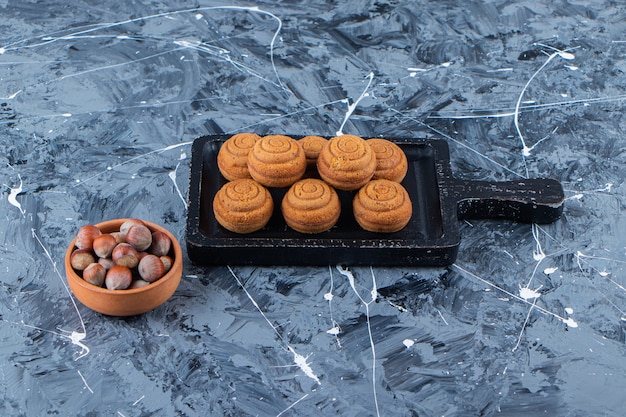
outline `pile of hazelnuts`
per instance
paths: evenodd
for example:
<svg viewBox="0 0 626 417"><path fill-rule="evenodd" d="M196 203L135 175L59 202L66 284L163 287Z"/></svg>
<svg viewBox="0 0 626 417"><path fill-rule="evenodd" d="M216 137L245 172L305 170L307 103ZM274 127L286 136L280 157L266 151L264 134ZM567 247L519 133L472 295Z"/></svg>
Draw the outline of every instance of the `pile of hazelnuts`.
<svg viewBox="0 0 626 417"><path fill-rule="evenodd" d="M76 237L75 248L70 257L70 265L87 283L112 290L119 290L143 287L158 280L170 270L174 259L169 255L172 242L168 235L161 231L151 231L141 219L128 219L120 226L120 230L112 233L103 233L96 225L85 225L80 228Z"/></svg>

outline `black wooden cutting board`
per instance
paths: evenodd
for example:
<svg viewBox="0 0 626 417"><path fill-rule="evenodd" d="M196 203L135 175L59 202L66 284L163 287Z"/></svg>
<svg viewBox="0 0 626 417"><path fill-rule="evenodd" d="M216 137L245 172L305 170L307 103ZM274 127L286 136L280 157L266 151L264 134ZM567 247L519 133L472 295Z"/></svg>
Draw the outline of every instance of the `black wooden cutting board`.
<svg viewBox="0 0 626 417"><path fill-rule="evenodd" d="M186 244L189 258L196 264L211 265L329 265L444 266L455 262L460 242L459 219L502 218L525 223L550 223L560 218L564 199L563 189L558 181L551 179L528 179L504 182L468 181L456 178L452 175L448 145L444 140L417 139L391 139L403 149L409 161L408 173L402 184L408 190L413 206L413 213L410 223L401 231L389 234L368 232L360 228L352 214L352 199L355 192L338 191L342 205L342 213L336 226L329 231L314 235L307 235L292 230L285 223L280 212L280 203L286 189L270 189L274 201L275 211L267 226L252 234L240 235L226 230L217 223L212 210L213 196L226 181L217 168L216 157L221 145L229 136L219 135L198 138L193 143L192 152Z"/></svg>

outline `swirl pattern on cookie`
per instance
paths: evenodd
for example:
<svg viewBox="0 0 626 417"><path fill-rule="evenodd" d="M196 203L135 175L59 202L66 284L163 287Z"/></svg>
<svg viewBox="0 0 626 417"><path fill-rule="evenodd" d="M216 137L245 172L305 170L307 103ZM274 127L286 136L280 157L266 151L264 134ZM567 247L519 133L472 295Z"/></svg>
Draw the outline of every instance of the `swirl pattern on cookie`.
<svg viewBox="0 0 626 417"><path fill-rule="evenodd" d="M221 174L229 181L242 178L252 178L248 170L247 164L248 154L255 144L262 137L253 133L240 133L232 136L223 143L218 152L217 159L218 168Z"/></svg>
<svg viewBox="0 0 626 417"><path fill-rule="evenodd" d="M374 152L366 141L360 137L353 135L342 135L331 138L318 156L317 165L318 171L322 179L332 186L340 190L357 190L371 179L376 169L376 158Z"/></svg>
<svg viewBox="0 0 626 417"><path fill-rule="evenodd" d="M358 224L367 231L389 233L396 232L404 228L409 222L412 215L412 205L407 191L401 184L388 180L382 179L380 180L372 180L359 190L353 201L353 210L354 216Z"/></svg>
<svg viewBox="0 0 626 417"><path fill-rule="evenodd" d="M310 168L312 167L315 168L319 154L327 143L329 141L323 137L317 136L312 135L310 136L306 136L298 140L304 150L307 161L307 167Z"/></svg>
<svg viewBox="0 0 626 417"><path fill-rule="evenodd" d="M377 166L372 179L387 179L396 182L402 182L408 170L408 161L405 153L398 145L388 140L379 138L367 139L367 142L375 153Z"/></svg>
<svg viewBox="0 0 626 417"><path fill-rule="evenodd" d="M213 209L215 217L219 224L230 231L243 234L254 232L264 227L268 222L273 212L274 205L271 195L267 189L257 182L251 179L238 179L226 183L216 194L213 201Z"/></svg>
<svg viewBox="0 0 626 417"><path fill-rule="evenodd" d="M281 206L282 213L287 225L298 232L311 234L324 232L330 229L335 225L339 218L341 209L339 198L335 190L323 181L318 179L308 178L299 181L292 185L283 198Z"/></svg>
<svg viewBox="0 0 626 417"><path fill-rule="evenodd" d="M282 135L269 135L263 137L255 143L253 148L248 155L248 169L253 179L268 187L285 187L291 185L302 177L306 169L306 157L301 145L297 141L290 137Z"/></svg>

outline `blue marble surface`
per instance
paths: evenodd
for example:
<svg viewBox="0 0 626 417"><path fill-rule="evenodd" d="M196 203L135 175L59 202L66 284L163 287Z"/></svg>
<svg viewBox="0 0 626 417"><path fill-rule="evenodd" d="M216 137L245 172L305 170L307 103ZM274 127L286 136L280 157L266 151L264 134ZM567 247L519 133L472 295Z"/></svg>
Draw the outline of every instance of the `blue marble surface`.
<svg viewBox="0 0 626 417"><path fill-rule="evenodd" d="M303 1L225 2L203 1L136 2L51 0L44 2L2 1L0 7L0 308L0 414L8 416L72 415L81 416L532 416L622 416L625 408L626 252L625 170L626 28L623 5L606 0L575 1ZM84 307L66 287L63 253L79 226L119 217L139 217L164 225L184 243L192 141L201 135L245 132L298 134L427 137L447 140L456 177L470 179L507 180L549 176L562 182L566 196L563 218L544 226L489 220L460 222L462 241L457 261L447 268L314 267L199 267L185 259L182 283L168 303L144 315L123 319L103 316Z"/></svg>

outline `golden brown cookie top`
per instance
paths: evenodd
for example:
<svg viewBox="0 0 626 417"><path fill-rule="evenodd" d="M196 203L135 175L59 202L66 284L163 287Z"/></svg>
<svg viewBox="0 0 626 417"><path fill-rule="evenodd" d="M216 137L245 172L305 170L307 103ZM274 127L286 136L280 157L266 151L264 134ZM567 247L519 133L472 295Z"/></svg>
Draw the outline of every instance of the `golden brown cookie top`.
<svg viewBox="0 0 626 417"><path fill-rule="evenodd" d="M299 143L300 143L305 153L307 161L307 166L315 166L319 154L329 141L321 136L310 135L299 139Z"/></svg>
<svg viewBox="0 0 626 417"><path fill-rule="evenodd" d="M401 184L389 180L382 179L370 181L358 191L353 201L353 210L355 218L361 227L366 230L376 232L384 232L388 233L398 231L405 227L408 223L412 215L412 204L407 191Z"/></svg>
<svg viewBox="0 0 626 417"><path fill-rule="evenodd" d="M312 178L308 178L299 181L292 185L285 195L283 199L281 207L286 223L295 230L304 233L319 233L330 229L337 221L340 215L341 207L339 198L335 190L322 180Z"/></svg>
<svg viewBox="0 0 626 417"><path fill-rule="evenodd" d="M376 155L376 169L372 179L386 179L397 182L401 182L406 175L408 168L408 162L405 152L396 144L388 140L380 138L374 138L366 140Z"/></svg>
<svg viewBox="0 0 626 417"><path fill-rule="evenodd" d="M217 159L218 168L224 177L228 180L233 180L241 178L251 178L247 166L247 162L248 154L255 144L262 137L253 133L240 133L232 136L223 143L218 152Z"/></svg>
<svg viewBox="0 0 626 417"><path fill-rule="evenodd" d="M306 169L306 157L301 145L291 137L283 135L269 135L263 137L255 143L253 148L248 155L248 169L253 179L266 186L271 187L283 187L291 185L296 181L301 178Z"/></svg>
<svg viewBox="0 0 626 417"><path fill-rule="evenodd" d="M266 225L273 211L273 201L271 195L267 189L257 182L251 179L239 179L225 183L216 194L213 201L213 209L216 219L222 226L231 231L239 233L249 233L260 229Z"/></svg>
<svg viewBox="0 0 626 417"><path fill-rule="evenodd" d="M376 168L376 158L374 153L370 146L363 138L353 135L342 135L331 138L328 143L322 150L318 157L317 167L321 178L337 189L344 190L356 190L370 180L374 173Z"/></svg>

